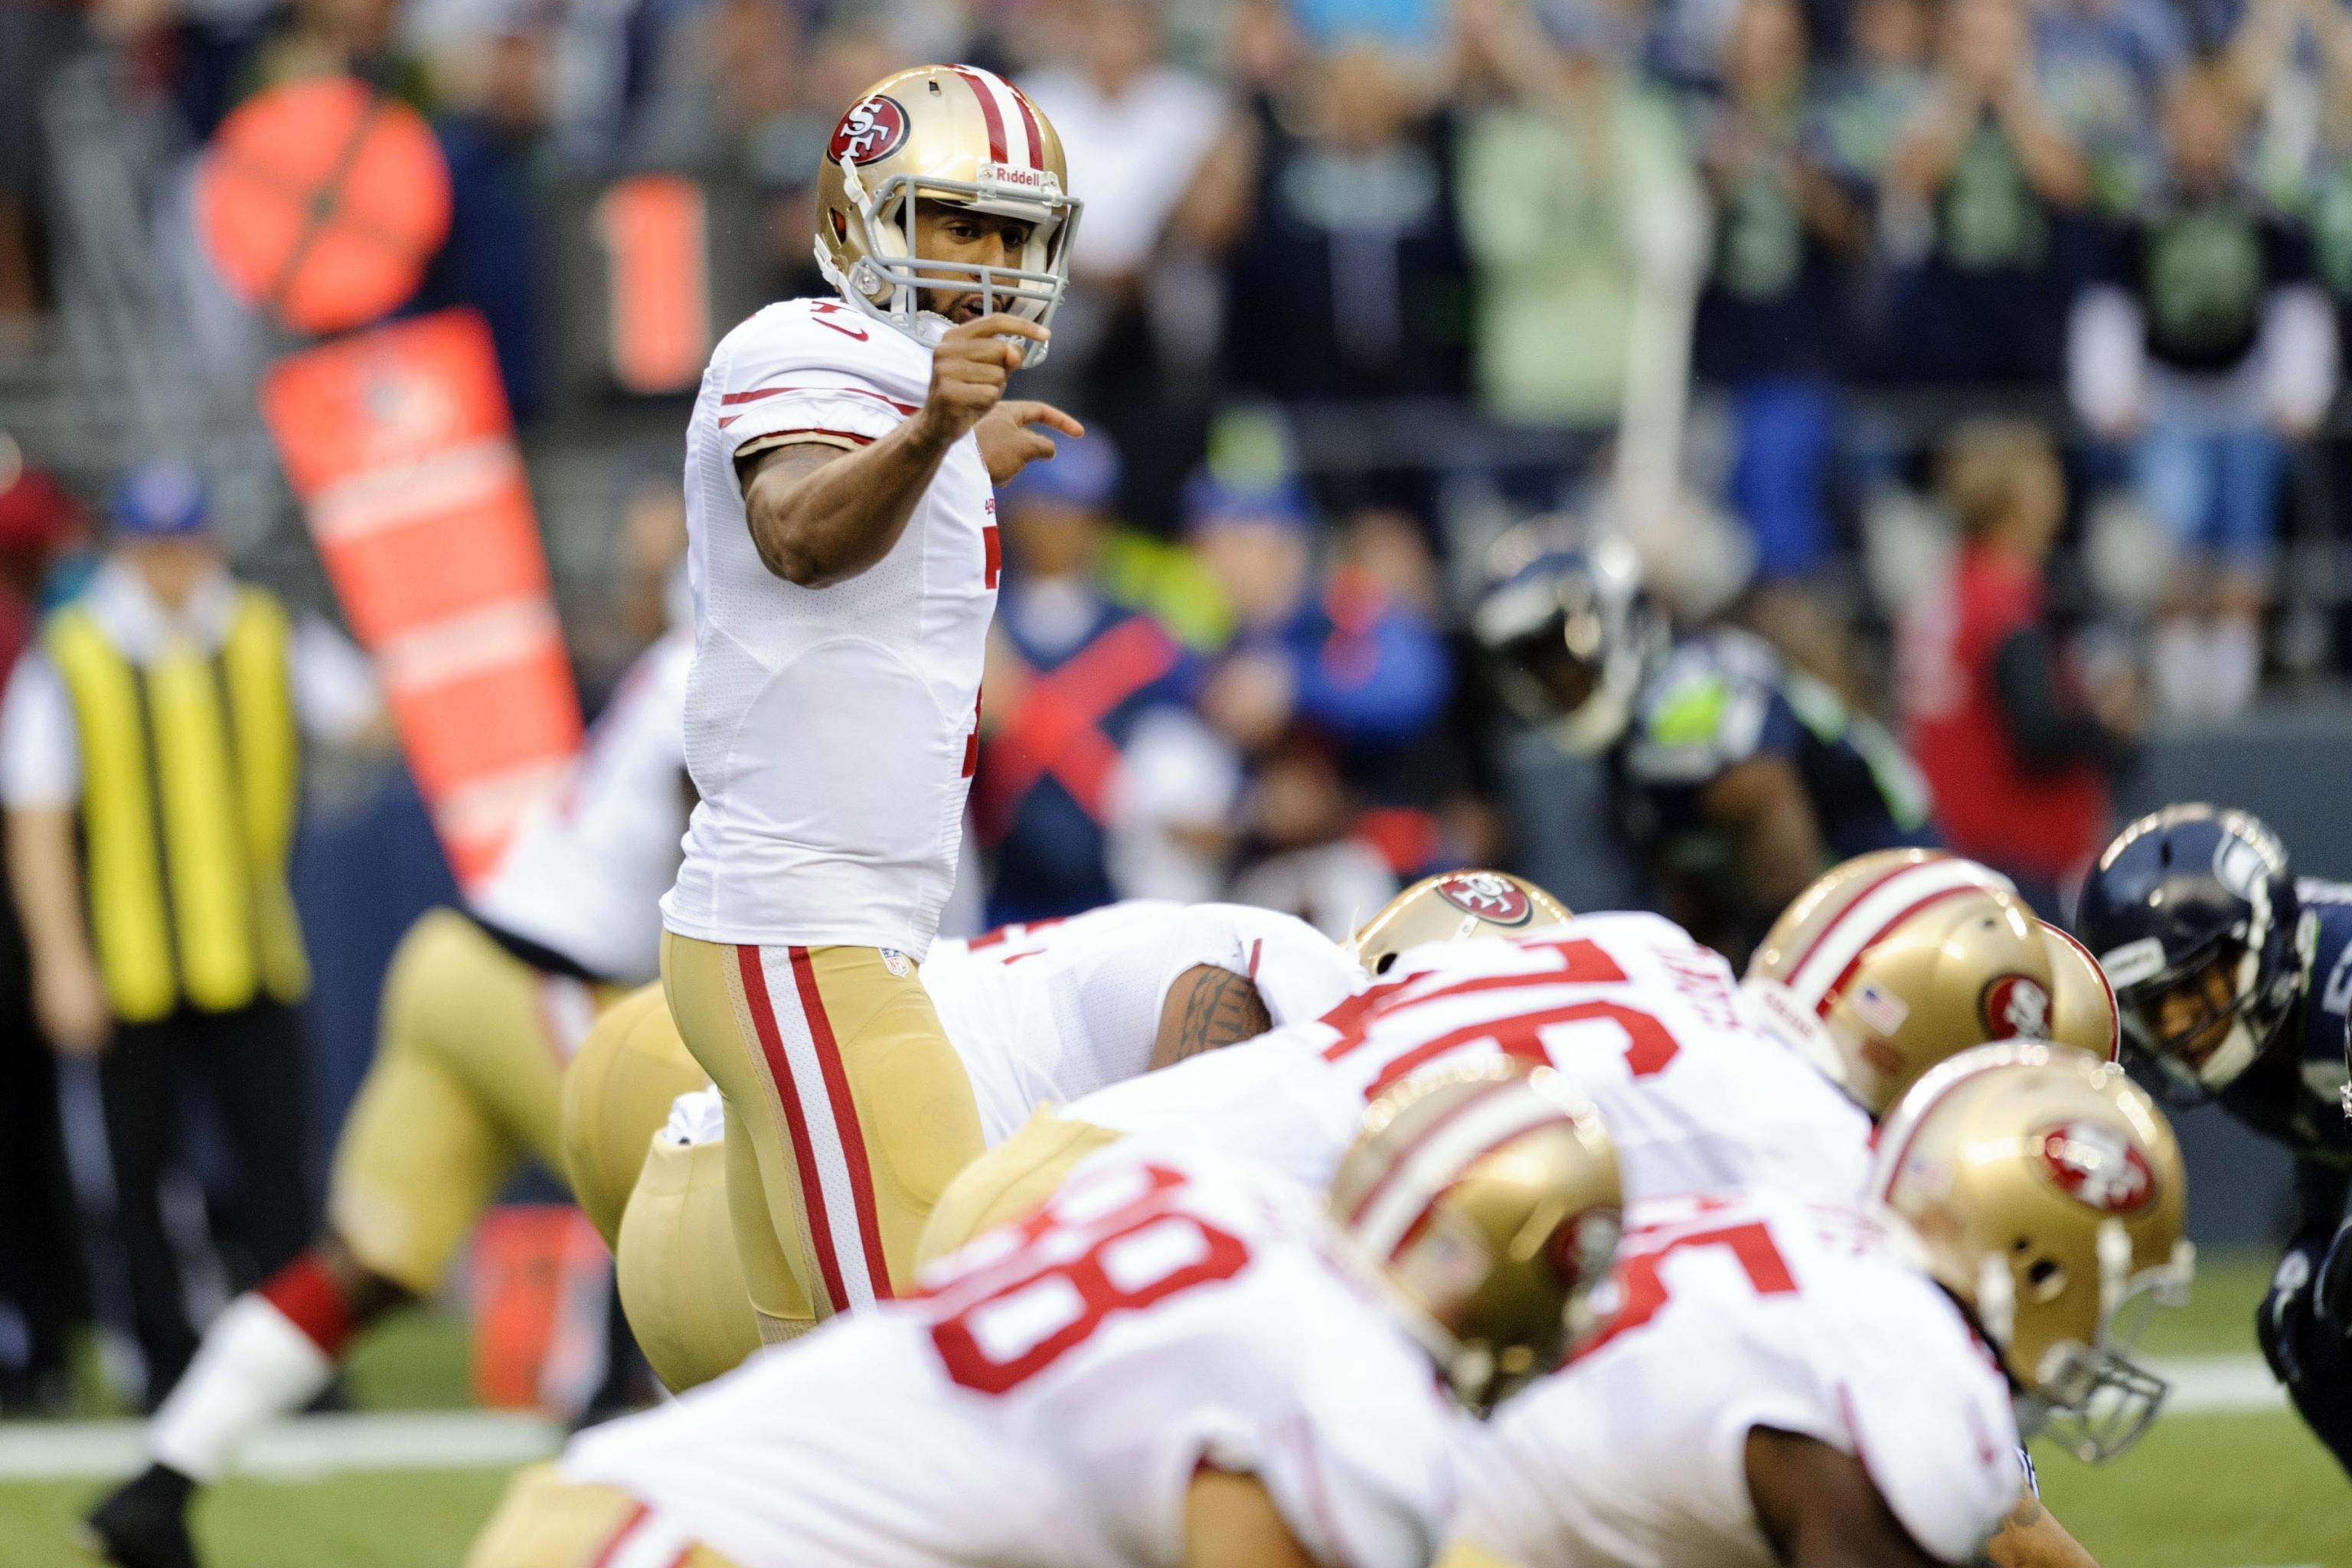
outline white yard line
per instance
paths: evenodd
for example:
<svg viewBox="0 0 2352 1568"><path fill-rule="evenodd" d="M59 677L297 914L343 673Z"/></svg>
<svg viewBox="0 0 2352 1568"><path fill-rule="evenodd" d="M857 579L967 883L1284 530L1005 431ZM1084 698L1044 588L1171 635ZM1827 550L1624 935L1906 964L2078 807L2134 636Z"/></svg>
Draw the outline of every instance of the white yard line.
<svg viewBox="0 0 2352 1568"><path fill-rule="evenodd" d="M2287 1397L2258 1354L2241 1354L2154 1361L2153 1368L2172 1384L2164 1412L2183 1415L2241 1414L2286 1410Z"/></svg>
<svg viewBox="0 0 2352 1568"><path fill-rule="evenodd" d="M484 1411L319 1415L273 1423L254 1437L237 1467L240 1473L274 1479L302 1479L341 1472L505 1467L548 1457L562 1445L560 1426L533 1415ZM0 1426L0 1480L84 1479L128 1475L143 1463L143 1424L128 1420L85 1423L29 1422ZM2173 1384L2165 1412L2178 1415L2256 1413L2285 1410L2286 1400L2258 1355L2242 1354L2158 1362L2155 1368Z"/></svg>
<svg viewBox="0 0 2352 1568"><path fill-rule="evenodd" d="M554 1423L531 1414L478 1411L318 1415L272 1423L253 1438L236 1468L239 1473L276 1479L304 1479L340 1472L507 1467L545 1458L561 1447L563 1431ZM0 1481L90 1479L127 1475L144 1463L143 1423L125 1420L85 1423L29 1422L0 1426Z"/></svg>

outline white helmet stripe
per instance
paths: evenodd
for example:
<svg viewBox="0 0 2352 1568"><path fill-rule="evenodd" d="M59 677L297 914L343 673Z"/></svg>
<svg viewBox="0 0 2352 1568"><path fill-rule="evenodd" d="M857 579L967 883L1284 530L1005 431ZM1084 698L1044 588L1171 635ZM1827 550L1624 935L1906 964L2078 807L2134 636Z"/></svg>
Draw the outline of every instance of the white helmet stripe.
<svg viewBox="0 0 2352 1568"><path fill-rule="evenodd" d="M1946 857L1906 867L1882 880L1828 922L1789 981L1790 987L1808 1007L1818 1007L1826 993L1864 949L1880 939L1912 908L1938 895L1975 888L2010 889L2005 879L1972 861Z"/></svg>
<svg viewBox="0 0 2352 1568"><path fill-rule="evenodd" d="M1003 163L1034 169L1042 166L1042 153L1033 123L1034 116L1013 89L995 73L974 67L957 68L982 98L992 131L1001 126L1004 151Z"/></svg>
<svg viewBox="0 0 2352 1568"><path fill-rule="evenodd" d="M1411 1231L1448 1187L1480 1156L1538 1127L1567 1120L1561 1106L1543 1097L1515 1092L1491 1093L1428 1130L1421 1141L1403 1151L1352 1226L1360 1241L1378 1258L1390 1259ZM1498 1091L1514 1088L1508 1082L1495 1085Z"/></svg>

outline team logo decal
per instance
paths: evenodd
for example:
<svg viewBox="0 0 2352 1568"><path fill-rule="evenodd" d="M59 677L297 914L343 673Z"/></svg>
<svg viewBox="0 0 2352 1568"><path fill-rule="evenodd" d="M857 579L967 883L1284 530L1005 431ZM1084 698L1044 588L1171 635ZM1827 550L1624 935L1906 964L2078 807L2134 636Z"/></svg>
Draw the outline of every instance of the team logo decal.
<svg viewBox="0 0 2352 1568"><path fill-rule="evenodd" d="M2104 1214L2121 1214L2142 1208L2154 1195L2155 1176L2144 1155L2116 1128L2095 1122L2078 1121L2063 1123L2043 1131L2038 1139L2044 1174L2075 1200Z"/></svg>
<svg viewBox="0 0 2352 1568"><path fill-rule="evenodd" d="M844 156L859 164L870 163L888 156L903 143L908 132L908 117L901 105L889 96L877 94L854 106L838 124L828 146L828 160L838 163Z"/></svg>
<svg viewBox="0 0 2352 1568"><path fill-rule="evenodd" d="M2039 982L2023 974L2005 973L1990 982L1982 995L1980 1008L1983 1021L1994 1038L2024 1038L2045 1039L2049 1037L2051 1001L2048 990Z"/></svg>
<svg viewBox="0 0 2352 1568"><path fill-rule="evenodd" d="M1496 925L1515 926L1527 923L1534 911L1530 900L1520 888L1496 873L1480 871L1456 874L1438 882L1434 890L1450 904L1474 917Z"/></svg>

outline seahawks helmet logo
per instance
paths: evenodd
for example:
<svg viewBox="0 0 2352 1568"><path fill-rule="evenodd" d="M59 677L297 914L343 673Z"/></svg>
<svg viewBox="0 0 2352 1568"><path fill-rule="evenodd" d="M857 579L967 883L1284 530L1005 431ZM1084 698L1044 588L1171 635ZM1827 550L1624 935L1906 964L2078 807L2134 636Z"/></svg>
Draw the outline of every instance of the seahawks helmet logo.
<svg viewBox="0 0 2352 1568"><path fill-rule="evenodd" d="M2155 1176L2145 1156L2122 1131L2109 1124L2075 1120L2045 1130L2037 1139L2043 1173L2072 1198L2103 1214L2121 1215L2145 1206L2155 1194Z"/></svg>
<svg viewBox="0 0 2352 1568"><path fill-rule="evenodd" d="M1499 926L1517 926L1528 922L1534 910L1523 889L1498 874L1486 871L1458 873L1439 882L1434 889L1446 902L1477 919Z"/></svg>
<svg viewBox="0 0 2352 1568"><path fill-rule="evenodd" d="M1993 1039L2016 1038L2047 1039L2050 1032L2051 999L2048 990L2037 981L2023 974L2005 973L1990 982L1982 996L1981 1011L1984 1024Z"/></svg>
<svg viewBox="0 0 2352 1568"><path fill-rule="evenodd" d="M908 117L901 105L889 96L875 94L851 108L838 124L828 146L828 160L836 163L845 158L857 164L868 164L891 155L904 142L908 132Z"/></svg>

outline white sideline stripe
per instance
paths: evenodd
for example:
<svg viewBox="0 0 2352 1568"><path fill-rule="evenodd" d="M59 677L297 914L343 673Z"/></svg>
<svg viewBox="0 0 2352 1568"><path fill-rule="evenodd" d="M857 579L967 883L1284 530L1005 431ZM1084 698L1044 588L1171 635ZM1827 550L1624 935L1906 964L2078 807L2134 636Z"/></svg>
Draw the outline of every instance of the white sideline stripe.
<svg viewBox="0 0 2352 1568"><path fill-rule="evenodd" d="M2258 1354L2246 1354L2152 1361L2152 1369L2170 1382L2172 1388L2158 1420L2166 1414L2237 1414L2287 1410L2288 1397Z"/></svg>
<svg viewBox="0 0 2352 1568"><path fill-rule="evenodd" d="M531 1414L477 1411L439 1413L374 1413L306 1416L272 1423L255 1436L234 1468L239 1474L276 1479L302 1479L341 1472L505 1467L547 1458L561 1447L564 1432L557 1423ZM0 1427L0 1482L113 1478L131 1474L146 1464L145 1424L135 1419L84 1423L30 1422Z"/></svg>
<svg viewBox="0 0 2352 1568"><path fill-rule="evenodd" d="M438 1413L376 1413L309 1416L273 1423L255 1436L236 1468L241 1474L276 1479L301 1479L340 1472L502 1467L546 1458L562 1447L562 1429L557 1423L529 1414L474 1411ZM87 1423L31 1422L0 1426L0 1482L113 1478L131 1474L145 1464L144 1423L121 1420ZM2245 1354L2156 1362L2153 1366L2173 1384L2164 1416L2284 1411L2287 1401L2258 1355Z"/></svg>

